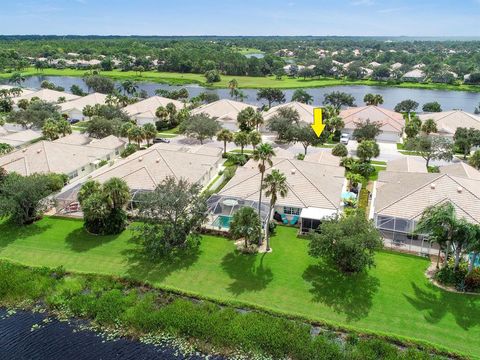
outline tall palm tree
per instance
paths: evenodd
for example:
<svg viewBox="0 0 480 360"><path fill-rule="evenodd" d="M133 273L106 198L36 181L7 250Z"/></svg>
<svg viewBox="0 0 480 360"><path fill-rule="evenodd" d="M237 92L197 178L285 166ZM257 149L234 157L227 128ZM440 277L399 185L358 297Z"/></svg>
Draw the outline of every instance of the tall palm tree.
<svg viewBox="0 0 480 360"><path fill-rule="evenodd" d="M262 189L266 191L266 196L270 197L270 205L267 220L268 221L270 220L271 214L279 196L283 198L287 196L288 191L288 187L285 175L278 170L274 169L265 177L265 181L262 187ZM267 240L266 249L268 251L270 250L269 231L269 227L267 222L266 231L266 242Z"/></svg>
<svg viewBox="0 0 480 360"><path fill-rule="evenodd" d="M230 130L226 129L221 129L217 134L217 141L223 141L224 147L224 155L226 155L226 146L227 142L232 142L234 138L233 134Z"/></svg>
<svg viewBox="0 0 480 360"><path fill-rule="evenodd" d="M56 139L58 139L58 135L59 133L56 121L52 119L47 119L44 124L42 128L42 135L47 139L52 141Z"/></svg>
<svg viewBox="0 0 480 360"><path fill-rule="evenodd" d="M266 169L266 165L272 166L273 164L272 158L276 155L273 148L269 143L263 143L254 150L252 158L258 162L258 167L260 174L260 186L258 208L258 214L261 219L261 213L262 193L264 177ZM261 243L261 236L258 242Z"/></svg>
<svg viewBox="0 0 480 360"><path fill-rule="evenodd" d="M126 122L121 126L120 131L120 136L121 136L128 139L129 144L131 143L131 139L129 135L130 130L135 126L132 122Z"/></svg>
<svg viewBox="0 0 480 360"><path fill-rule="evenodd" d="M249 141L255 151L256 146L262 142L262 138L261 134L257 131L253 131L249 133Z"/></svg>
<svg viewBox="0 0 480 360"><path fill-rule="evenodd" d="M257 132L259 131L259 127L264 124L264 119L262 114L260 111L256 111L255 115L252 118L252 125L253 123Z"/></svg>
<svg viewBox="0 0 480 360"><path fill-rule="evenodd" d="M231 79L228 84L228 88L230 89L230 95L232 98L236 96L236 90L238 87L238 81L235 79Z"/></svg>
<svg viewBox="0 0 480 360"><path fill-rule="evenodd" d="M160 106L156 109L155 116L161 120L166 120L169 114L167 109L165 108L166 107Z"/></svg>
<svg viewBox="0 0 480 360"><path fill-rule="evenodd" d="M21 86L21 83L25 81L25 77L19 72L14 72L9 79L9 83L16 84L19 86Z"/></svg>
<svg viewBox="0 0 480 360"><path fill-rule="evenodd" d="M157 134L156 126L151 123L146 123L148 124L143 125L144 135L148 146L150 145L150 141L155 139Z"/></svg>
<svg viewBox="0 0 480 360"><path fill-rule="evenodd" d="M63 119L58 120L57 123L57 130L60 135L61 133L64 138L67 134L72 134L72 130L71 125L68 121L62 118Z"/></svg>

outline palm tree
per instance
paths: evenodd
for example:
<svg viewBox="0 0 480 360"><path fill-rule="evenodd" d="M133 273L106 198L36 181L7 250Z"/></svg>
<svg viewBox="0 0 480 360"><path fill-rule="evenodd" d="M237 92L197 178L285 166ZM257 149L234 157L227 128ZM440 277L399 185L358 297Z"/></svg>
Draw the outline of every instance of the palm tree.
<svg viewBox="0 0 480 360"><path fill-rule="evenodd" d="M230 95L232 98L236 96L236 90L238 87L238 81L235 79L231 79L228 84L228 88L230 89Z"/></svg>
<svg viewBox="0 0 480 360"><path fill-rule="evenodd" d="M221 129L217 134L217 141L223 141L224 147L224 155L226 155L226 146L227 142L232 142L234 137L232 132L230 130L226 129Z"/></svg>
<svg viewBox="0 0 480 360"><path fill-rule="evenodd" d="M21 86L21 83L25 81L25 77L19 72L14 72L9 79L9 83L16 84L19 86Z"/></svg>
<svg viewBox="0 0 480 360"><path fill-rule="evenodd" d="M130 131L135 125L131 122L126 122L121 126L120 131L120 136L121 136L128 139L129 144L131 143L131 139L129 135Z"/></svg>
<svg viewBox="0 0 480 360"><path fill-rule="evenodd" d="M49 120L46 120L42 128L42 135L47 139L52 141L56 139L58 139L58 129L56 121L52 119L47 119Z"/></svg>
<svg viewBox="0 0 480 360"><path fill-rule="evenodd" d="M432 119L428 119L422 124L421 129L422 131L428 135L431 133L436 133L437 131L437 126L436 122Z"/></svg>
<svg viewBox="0 0 480 360"><path fill-rule="evenodd" d="M118 90L121 91L123 91L124 95L129 94L127 95L132 95L136 93L138 89L138 85L134 82L131 80L125 80L118 86Z"/></svg>
<svg viewBox="0 0 480 360"><path fill-rule="evenodd" d="M161 120L166 120L169 114L166 108L162 106L161 106L156 109L155 116Z"/></svg>
<svg viewBox="0 0 480 360"><path fill-rule="evenodd" d="M266 169L266 165L272 166L273 164L272 158L276 155L273 148L269 143L263 143L254 150L252 158L258 162L258 168L261 175L259 196L258 209L258 213L261 218L261 210L262 196L263 182ZM261 237L259 242L261 242Z"/></svg>
<svg viewBox="0 0 480 360"><path fill-rule="evenodd" d="M266 190L266 196L270 198L270 204L268 216L266 221L270 221L271 214L278 198L279 195L283 198L287 195L288 191L288 187L285 175L278 170L274 169L265 177L265 181L262 187L262 190ZM267 242L266 247L267 252L270 250L269 231L269 227L267 222L266 231L266 240Z"/></svg>
<svg viewBox="0 0 480 360"><path fill-rule="evenodd" d="M246 250L250 242L251 242L262 233L261 228L261 221L258 215L253 208L249 207L243 207L234 213L230 225L229 232L233 239L239 239L244 238L244 244Z"/></svg>
<svg viewBox="0 0 480 360"><path fill-rule="evenodd" d="M129 136L127 137L133 141L137 142L139 148L141 147L141 143L144 139L145 138L145 134L144 129L138 126L133 126L128 133Z"/></svg>
<svg viewBox="0 0 480 360"><path fill-rule="evenodd" d="M156 138L157 132L155 125L152 124L152 123L148 123L144 125L143 124L144 135L147 142L147 146L151 145L150 144L150 140L154 140Z"/></svg>
<svg viewBox="0 0 480 360"><path fill-rule="evenodd" d="M127 204L131 197L129 188L125 181L119 178L114 177L107 181L103 185L103 191L107 200L107 202L112 209L120 209L124 208Z"/></svg>
<svg viewBox="0 0 480 360"><path fill-rule="evenodd" d="M261 134L257 131L253 131L249 133L249 141L255 151L256 146L262 142L262 138Z"/></svg>
<svg viewBox="0 0 480 360"><path fill-rule="evenodd" d="M71 125L68 121L62 118L61 120L57 121L57 132L61 134L64 138L67 134L72 134L72 130Z"/></svg>
<svg viewBox="0 0 480 360"><path fill-rule="evenodd" d="M235 145L240 146L241 150L241 154L243 155L244 151L244 147L248 145L249 143L249 138L248 133L244 131L241 131L234 134L234 141Z"/></svg>
<svg viewBox="0 0 480 360"><path fill-rule="evenodd" d="M260 111L256 111L255 115L252 118L252 124L254 125L257 132L259 131L259 126L264 124L264 119L262 114Z"/></svg>

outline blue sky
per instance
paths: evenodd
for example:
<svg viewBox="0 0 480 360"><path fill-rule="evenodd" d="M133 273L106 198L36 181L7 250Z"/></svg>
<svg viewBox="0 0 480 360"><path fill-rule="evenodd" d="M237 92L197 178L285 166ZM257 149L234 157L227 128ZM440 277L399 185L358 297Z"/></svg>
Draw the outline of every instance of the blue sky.
<svg viewBox="0 0 480 360"><path fill-rule="evenodd" d="M295 0L100 0L12 0L3 2L0 17L0 34L72 34L165 35L320 35L455 36L480 36L480 0Z"/></svg>

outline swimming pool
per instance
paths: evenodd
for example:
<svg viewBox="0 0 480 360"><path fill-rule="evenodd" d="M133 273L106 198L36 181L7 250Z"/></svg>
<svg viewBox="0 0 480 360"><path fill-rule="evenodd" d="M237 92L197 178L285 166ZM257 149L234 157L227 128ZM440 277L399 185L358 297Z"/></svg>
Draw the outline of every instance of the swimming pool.
<svg viewBox="0 0 480 360"><path fill-rule="evenodd" d="M212 224L215 227L229 229L231 220L231 217L226 215L219 215L214 221Z"/></svg>

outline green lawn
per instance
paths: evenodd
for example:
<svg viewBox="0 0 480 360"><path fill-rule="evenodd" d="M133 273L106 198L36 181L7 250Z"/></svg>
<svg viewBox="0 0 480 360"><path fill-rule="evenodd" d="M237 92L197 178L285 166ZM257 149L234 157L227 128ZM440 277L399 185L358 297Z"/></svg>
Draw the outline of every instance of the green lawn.
<svg viewBox="0 0 480 360"><path fill-rule="evenodd" d="M155 285L224 300L240 301L276 311L299 315L340 325L423 340L474 356L480 356L480 297L470 296L445 292L430 284L423 274L429 261L418 257L382 252L377 255L377 267L367 275L345 277L307 255L307 241L295 237L296 229L280 227L272 241L273 253L264 255L237 255L232 242L220 237L204 236L199 252L183 259L181 263L159 262L152 264L137 256L128 231L118 236L102 237L87 235L83 230L81 221L51 218L45 218L36 224L23 228L0 224L0 257L33 266L64 266L69 271L88 272L125 276L148 281Z"/></svg>
<svg viewBox="0 0 480 360"><path fill-rule="evenodd" d="M168 72L147 71L142 73L141 75L134 71L124 71L114 70L110 71L101 72L102 75L118 80L128 79L138 81L147 81L174 84L183 84L196 83L205 86L216 88L227 88L230 80L234 78L238 80L239 88L266 88L270 87L287 89L312 87L321 87L343 85L359 85L380 86L409 88L454 90L463 91L480 92L480 86L470 85L458 85L423 83L414 83L388 84L384 82L371 80L353 80L329 78L313 79L294 78L284 77L280 80L276 80L275 76L264 77L236 76L224 75L220 82L212 84L206 84L203 74L180 73ZM22 72L22 75L27 76L41 75L46 76L77 76L82 77L86 72L85 70L67 69L45 69L42 71L38 71L33 68L28 68ZM9 78L12 73L0 73L0 78Z"/></svg>

